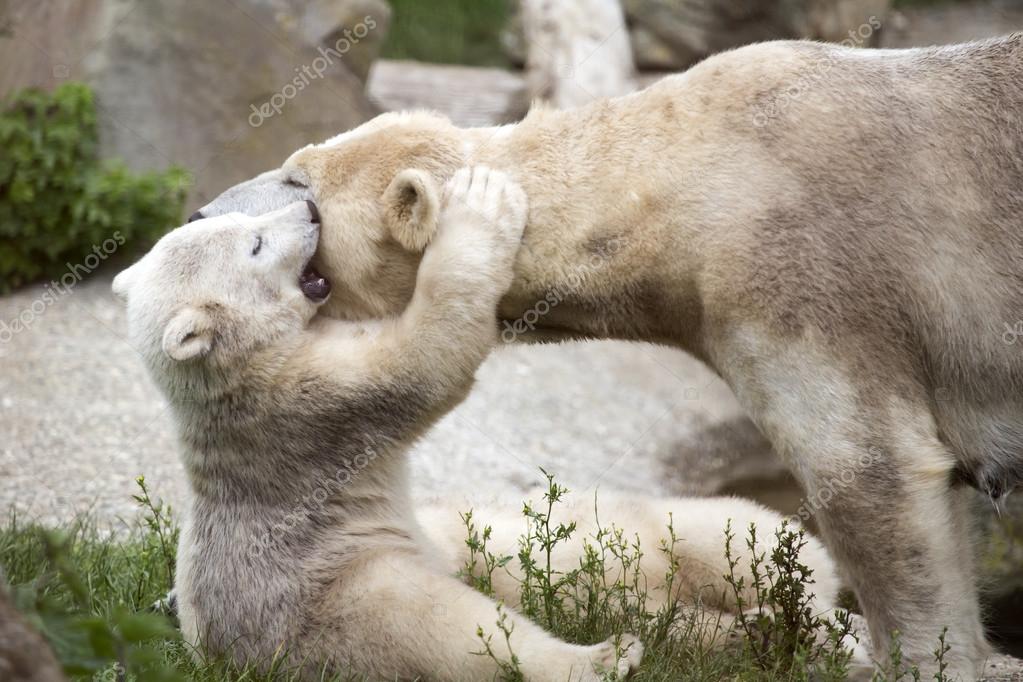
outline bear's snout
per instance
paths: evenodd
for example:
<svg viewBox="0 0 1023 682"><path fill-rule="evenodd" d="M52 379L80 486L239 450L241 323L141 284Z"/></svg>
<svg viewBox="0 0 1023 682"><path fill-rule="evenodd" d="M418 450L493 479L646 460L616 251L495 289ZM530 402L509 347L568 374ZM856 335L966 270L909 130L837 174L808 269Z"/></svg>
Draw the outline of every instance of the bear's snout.
<svg viewBox="0 0 1023 682"><path fill-rule="evenodd" d="M315 204L312 200L306 200L306 203L309 209L312 223L316 224L320 224L320 216L317 208Z"/></svg>

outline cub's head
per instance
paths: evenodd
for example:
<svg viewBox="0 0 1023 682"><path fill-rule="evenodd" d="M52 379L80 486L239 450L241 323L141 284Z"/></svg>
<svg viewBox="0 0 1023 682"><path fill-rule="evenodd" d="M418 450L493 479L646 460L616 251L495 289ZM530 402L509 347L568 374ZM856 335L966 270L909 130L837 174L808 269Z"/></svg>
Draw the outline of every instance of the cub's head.
<svg viewBox="0 0 1023 682"><path fill-rule="evenodd" d="M336 293L323 309L327 315L344 319L378 318L401 313L411 298L421 254L437 230L444 184L465 161L462 132L443 117L422 112L384 114L351 131L296 152L280 168L233 187L195 213L197 219L236 210L255 215L301 197L315 201L322 215L322 234L314 265L332 282Z"/></svg>
<svg viewBox="0 0 1023 682"><path fill-rule="evenodd" d="M192 222L165 235L147 255L113 279L113 292L127 303L129 335L135 348L143 355L159 381L173 383L181 377L204 373L221 373L242 366L253 353L301 332L330 293L330 283L309 266L319 237L319 215L313 202L299 201L256 218L237 213Z"/></svg>

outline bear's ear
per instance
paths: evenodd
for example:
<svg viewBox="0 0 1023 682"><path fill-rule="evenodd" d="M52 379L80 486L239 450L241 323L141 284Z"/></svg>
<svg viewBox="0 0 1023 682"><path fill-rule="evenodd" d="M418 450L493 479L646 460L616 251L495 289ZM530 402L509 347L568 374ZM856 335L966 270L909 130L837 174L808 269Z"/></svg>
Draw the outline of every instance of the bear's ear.
<svg viewBox="0 0 1023 682"><path fill-rule="evenodd" d="M422 252L436 233L440 210L440 196L436 183L430 175L423 171L415 169L406 169L397 174L382 195L385 222L393 237L406 249L413 252Z"/></svg>
<svg viewBox="0 0 1023 682"><path fill-rule="evenodd" d="M162 342L163 351L172 359L178 361L185 361L204 356L209 353L212 347L214 331L214 321L207 311L194 307L186 307L176 313L166 326Z"/></svg>

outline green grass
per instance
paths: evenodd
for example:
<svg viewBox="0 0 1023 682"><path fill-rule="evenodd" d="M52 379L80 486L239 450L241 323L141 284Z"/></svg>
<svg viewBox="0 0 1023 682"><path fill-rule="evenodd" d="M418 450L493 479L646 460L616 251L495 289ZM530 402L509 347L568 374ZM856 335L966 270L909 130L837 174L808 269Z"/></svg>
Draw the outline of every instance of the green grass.
<svg viewBox="0 0 1023 682"><path fill-rule="evenodd" d="M171 587L178 529L169 510L152 500L140 477L141 494L135 498L142 510L127 535L101 531L92 518L80 518L60 528L45 527L11 516L0 530L0 564L13 591L15 604L47 638L70 677L83 680L136 680L140 682L170 682L192 680L203 682L281 682L296 679L287 673L257 674L250 670L240 670L223 660L210 659L183 642L172 618L151 608L164 598ZM352 680L351 676L324 676L324 682Z"/></svg>
<svg viewBox="0 0 1023 682"><path fill-rule="evenodd" d="M637 571L640 553L647 550L612 528L597 532L576 570L564 575L550 572L544 554L573 535L574 528L550 524L550 511L566 491L551 480L543 504L523 509L530 529L521 537L518 557L495 557L487 550L488 528L478 528L469 513L465 515L471 558L461 575L482 593L490 592L490 576L516 561L522 568L521 611L563 639L584 644L595 643L625 632L639 634L646 648L642 668L633 678L636 682L698 680L843 680L848 655L836 642L844 628L843 619L825 620L812 616L805 607L812 591L812 575L797 561L802 533L780 532L773 552L753 558L757 603L744 605L751 615L742 618L739 641L728 649L709 650L700 643L695 623L702 618L699 609L671 606L650 614L644 606L646 578ZM0 564L12 586L16 604L49 639L66 670L76 679L173 680L277 682L294 678L284 670L262 675L192 651L181 639L171 618L150 611L150 605L164 597L172 583L177 530L170 511L153 502L141 478L140 515L128 535L104 534L90 519L80 519L58 529L46 528L11 517L0 529ZM903 670L896 654L890 679L913 679L912 671ZM619 580L611 584L603 577L606 561L621 569ZM514 665L505 666L504 680L522 679ZM356 679L345 675L323 675L324 680ZM490 643L481 637L479 652L485 656ZM649 550L670 552L674 542ZM733 534L728 547L743 540Z"/></svg>
<svg viewBox="0 0 1023 682"><path fill-rule="evenodd" d="M483 66L507 66L509 61L500 44L500 34L510 10L510 0L432 0L428 3L421 0L392 0L392 24L382 51L384 57L394 59L409 59L428 62L463 64Z"/></svg>

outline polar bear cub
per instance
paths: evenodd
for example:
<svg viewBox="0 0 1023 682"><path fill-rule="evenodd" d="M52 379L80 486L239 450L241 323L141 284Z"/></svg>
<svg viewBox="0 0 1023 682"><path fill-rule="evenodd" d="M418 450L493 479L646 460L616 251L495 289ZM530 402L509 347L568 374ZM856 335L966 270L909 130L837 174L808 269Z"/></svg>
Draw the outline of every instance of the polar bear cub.
<svg viewBox="0 0 1023 682"><path fill-rule="evenodd" d="M513 651L527 680L599 680L606 671L620 678L638 665L642 645L633 637L586 647L560 641L520 615L510 613L510 650L496 626L496 603L455 578L424 536L413 516L407 488L406 453L410 444L439 417L466 395L478 367L496 341L496 305L511 283L513 262L525 224L526 200L522 190L502 174L482 168L458 172L449 185L438 228L423 256L412 302L400 316L365 325L314 316L332 287L308 265L317 246L319 220L314 204L302 201L258 218L235 214L192 223L165 235L140 261L116 277L112 289L127 302L129 335L173 409L192 499L179 546L176 589L181 626L186 639L212 652L264 668L280 656L315 679L324 668L387 679L488 680L499 674L498 660L473 654L481 649L477 628L494 637L496 658L507 664ZM317 507L301 506L311 496L324 502Z"/></svg>

